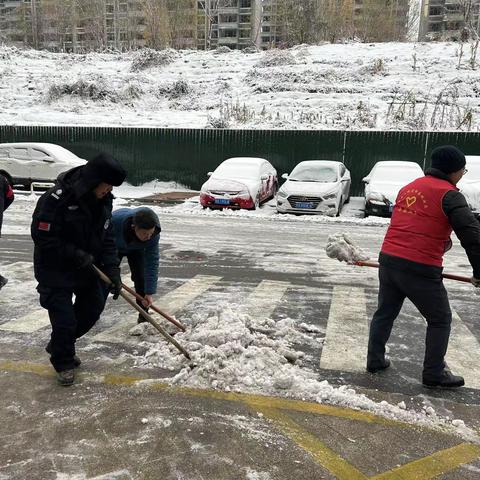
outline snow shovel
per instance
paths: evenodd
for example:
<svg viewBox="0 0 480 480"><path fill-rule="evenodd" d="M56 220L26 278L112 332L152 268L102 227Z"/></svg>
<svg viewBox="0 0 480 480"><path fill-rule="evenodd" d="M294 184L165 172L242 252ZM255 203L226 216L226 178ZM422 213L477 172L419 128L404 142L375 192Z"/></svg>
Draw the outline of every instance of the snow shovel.
<svg viewBox="0 0 480 480"><path fill-rule="evenodd" d="M158 313L173 324L177 326L178 328L184 332L186 331L186 328L179 322L167 313L163 311L155 305L151 304L150 307L153 310ZM122 287L129 293L134 296L137 300L141 301L144 299L132 289L126 285L122 283Z"/></svg>
<svg viewBox="0 0 480 480"><path fill-rule="evenodd" d="M452 274L444 273L442 275L443 278L448 279L454 280L467 283L471 283L471 281L469 277L461 276ZM352 264L359 266L366 266L370 267L379 268L379 264L378 262L366 261L357 261Z"/></svg>
<svg viewBox="0 0 480 480"><path fill-rule="evenodd" d="M134 308L151 324L171 343L188 359L191 360L191 358L188 352L171 336L166 332L158 322L140 307L136 304L137 303L122 291L120 291L120 296L128 303ZM111 280L99 269L94 265L93 266L94 270L99 276L107 285L111 285ZM124 288L123 283L121 288Z"/></svg>

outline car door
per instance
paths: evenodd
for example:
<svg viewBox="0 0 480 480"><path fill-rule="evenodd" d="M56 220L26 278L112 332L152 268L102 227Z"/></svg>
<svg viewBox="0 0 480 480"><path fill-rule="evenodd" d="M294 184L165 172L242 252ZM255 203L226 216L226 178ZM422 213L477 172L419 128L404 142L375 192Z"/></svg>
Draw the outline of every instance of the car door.
<svg viewBox="0 0 480 480"><path fill-rule="evenodd" d="M15 182L21 183L28 182L31 177L31 169L30 160L31 160L27 146L20 146L16 147L10 147L10 161L8 162L10 169L8 172L12 177L16 179Z"/></svg>
<svg viewBox="0 0 480 480"><path fill-rule="evenodd" d="M54 182L62 168L62 163L55 160L56 159L45 150L39 147L30 147L31 165L31 169L32 181Z"/></svg>

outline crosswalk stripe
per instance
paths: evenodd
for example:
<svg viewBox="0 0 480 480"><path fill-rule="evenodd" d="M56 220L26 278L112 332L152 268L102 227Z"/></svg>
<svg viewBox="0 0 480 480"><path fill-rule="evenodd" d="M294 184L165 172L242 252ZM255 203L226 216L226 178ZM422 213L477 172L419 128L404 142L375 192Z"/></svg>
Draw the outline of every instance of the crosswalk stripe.
<svg viewBox="0 0 480 480"><path fill-rule="evenodd" d="M325 369L355 372L364 370L366 363L366 357L368 338L368 327L365 292L363 288L344 286L335 286L333 290L330 310L326 332L325 340L321 354L320 367Z"/></svg>
<svg viewBox="0 0 480 480"><path fill-rule="evenodd" d="M480 357L480 344L455 311L452 311L453 320L446 360L453 373L464 377L466 387L480 389L480 365L479 361Z"/></svg>
<svg viewBox="0 0 480 480"><path fill-rule="evenodd" d="M17 319L11 320L5 323L0 325L0 330L5 331L21 333L32 333L51 324L50 323L47 311L43 309L39 309Z"/></svg>
<svg viewBox="0 0 480 480"><path fill-rule="evenodd" d="M266 319L270 317L280 301L290 284L288 282L264 280L259 284L248 298L247 303L247 310L248 314L256 319Z"/></svg>
<svg viewBox="0 0 480 480"><path fill-rule="evenodd" d="M171 315L173 315L203 293L222 278L218 276L204 275L197 275L188 281L172 291L166 294L154 302L160 308ZM118 322L113 326L99 333L93 337L93 341L101 341L111 343L122 343L126 341L129 329L135 325L134 321L131 316Z"/></svg>

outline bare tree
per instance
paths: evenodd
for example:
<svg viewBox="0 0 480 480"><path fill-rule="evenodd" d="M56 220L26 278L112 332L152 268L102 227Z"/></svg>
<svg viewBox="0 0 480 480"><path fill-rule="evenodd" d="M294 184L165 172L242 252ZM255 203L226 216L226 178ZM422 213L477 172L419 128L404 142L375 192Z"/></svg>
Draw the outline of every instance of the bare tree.
<svg viewBox="0 0 480 480"><path fill-rule="evenodd" d="M204 39L204 49L210 49L212 44L212 39L214 30L213 26L218 23L218 11L220 4L220 0L198 0L198 8L201 12L204 19L204 28L202 28L202 36ZM199 29L200 31L200 24Z"/></svg>
<svg viewBox="0 0 480 480"><path fill-rule="evenodd" d="M196 0L169 0L167 4L168 10L168 27L171 41L170 45L174 48L196 48L197 26L197 21Z"/></svg>
<svg viewBox="0 0 480 480"><path fill-rule="evenodd" d="M170 33L168 25L168 17L167 0L141 0L142 10L145 17L145 29L144 36L148 47L155 49L163 49L170 44Z"/></svg>

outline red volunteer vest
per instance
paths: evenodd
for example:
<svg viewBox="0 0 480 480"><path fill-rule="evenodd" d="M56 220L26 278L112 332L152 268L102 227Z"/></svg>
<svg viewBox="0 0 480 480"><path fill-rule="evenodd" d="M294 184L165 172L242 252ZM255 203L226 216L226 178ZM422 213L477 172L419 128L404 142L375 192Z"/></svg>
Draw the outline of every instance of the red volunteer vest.
<svg viewBox="0 0 480 480"><path fill-rule="evenodd" d="M450 236L453 230L442 208L442 201L445 194L449 191L458 189L448 181L431 176L425 176L414 181L402 188L397 197L390 224L381 249L383 253L423 264L432 265L441 267L443 263L443 255L450 245Z"/></svg>

